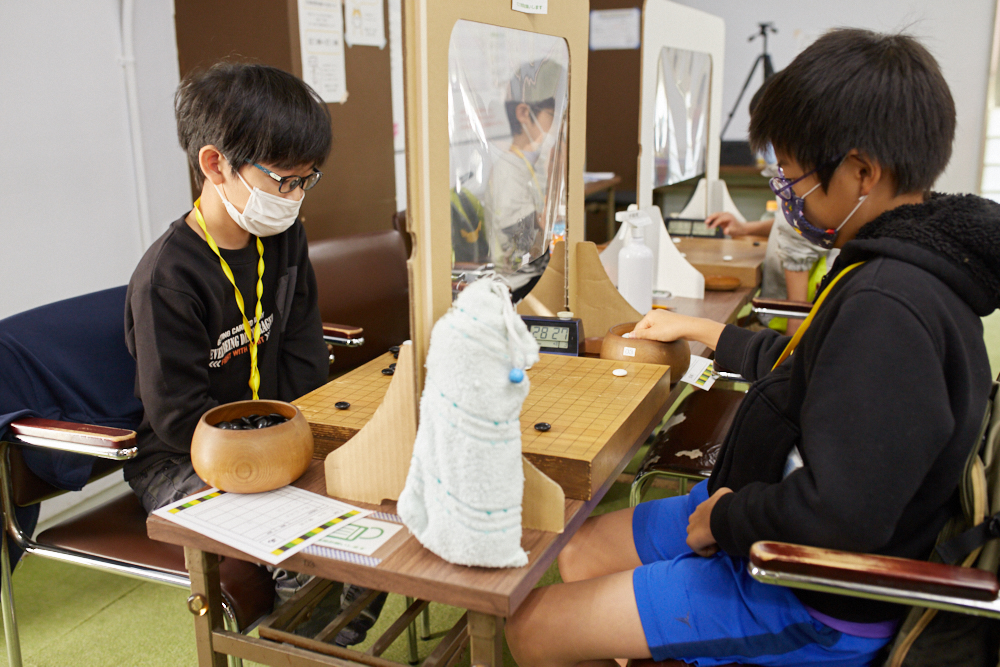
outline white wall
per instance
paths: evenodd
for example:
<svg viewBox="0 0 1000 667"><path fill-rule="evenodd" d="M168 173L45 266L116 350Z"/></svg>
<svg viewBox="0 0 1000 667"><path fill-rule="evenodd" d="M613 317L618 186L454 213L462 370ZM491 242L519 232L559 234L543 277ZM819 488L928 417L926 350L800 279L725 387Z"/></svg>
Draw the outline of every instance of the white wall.
<svg viewBox="0 0 1000 667"><path fill-rule="evenodd" d="M6 0L0 4L0 156L4 176L0 191L0 318L59 299L126 283L142 252L125 83L121 61L121 0L36 0L20 2ZM186 161L177 143L172 116L172 96L179 78L172 0L140 0L136 1L135 40L140 115L151 216L151 238L155 238L190 206Z"/></svg>
<svg viewBox="0 0 1000 667"><path fill-rule="evenodd" d="M761 50L760 39L748 43L747 38L758 31L757 22L772 21L779 32L769 38L769 47L776 70L784 67L806 46L828 29L836 27L856 27L885 32L902 30L919 38L938 60L956 102L958 123L951 163L935 187L942 191L978 192L987 84L995 5L995 0L960 0L949 2L938 0L834 0L830 2L804 2L800 0L772 0L765 3L740 0L675 0L721 17L726 21L726 58L724 70L723 122L731 109L753 61ZM749 119L747 109L751 96L763 80L759 65L754 79L743 98L725 139L745 139Z"/></svg>

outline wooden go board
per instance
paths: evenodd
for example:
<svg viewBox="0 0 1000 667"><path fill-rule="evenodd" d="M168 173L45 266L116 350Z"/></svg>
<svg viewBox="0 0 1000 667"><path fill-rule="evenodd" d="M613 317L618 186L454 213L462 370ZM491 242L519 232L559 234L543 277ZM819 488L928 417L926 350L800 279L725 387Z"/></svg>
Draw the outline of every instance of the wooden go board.
<svg viewBox="0 0 1000 667"><path fill-rule="evenodd" d="M314 439L314 459L324 460L328 454L352 437L369 421L383 399L393 376L383 374L382 370L396 361L391 353L386 353L347 373L294 401L311 427ZM338 409L335 404L342 401L351 404L347 409Z"/></svg>
<svg viewBox="0 0 1000 667"><path fill-rule="evenodd" d="M541 354L539 362L528 373L532 387L521 410L522 451L529 461L562 486L567 498L587 500L606 480L665 401L669 393L670 372L667 366L545 354ZM549 424L551 429L542 433L533 427L540 422ZM623 377L613 376L612 371L621 368L629 373ZM631 424L631 428L622 428L627 421Z"/></svg>
<svg viewBox="0 0 1000 667"><path fill-rule="evenodd" d="M589 500L592 494L606 479L665 401L669 393L670 372L667 366L612 361L589 358L542 354L539 362L527 372L532 386L521 411L522 450L530 462L562 486L567 498ZM391 378L380 371L394 360L388 353L300 398L296 403L312 427L316 448L315 458L323 458L351 437L367 423L387 391ZM552 427L546 432L537 431L533 426L543 421ZM351 408L342 411L333 406L339 401L351 402ZM629 373L623 377L613 376L612 371L619 367ZM631 426L623 428L627 420Z"/></svg>

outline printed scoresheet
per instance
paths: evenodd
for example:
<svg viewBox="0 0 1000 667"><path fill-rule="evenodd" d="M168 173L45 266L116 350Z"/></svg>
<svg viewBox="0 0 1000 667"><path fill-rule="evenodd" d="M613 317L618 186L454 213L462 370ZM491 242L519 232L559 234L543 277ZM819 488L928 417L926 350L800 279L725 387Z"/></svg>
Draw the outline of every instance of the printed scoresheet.
<svg viewBox="0 0 1000 667"><path fill-rule="evenodd" d="M367 516L371 512L295 487L288 486L268 492L255 494L228 493L213 488L190 496L156 510L154 514L228 545L272 565L277 564L327 534Z"/></svg>

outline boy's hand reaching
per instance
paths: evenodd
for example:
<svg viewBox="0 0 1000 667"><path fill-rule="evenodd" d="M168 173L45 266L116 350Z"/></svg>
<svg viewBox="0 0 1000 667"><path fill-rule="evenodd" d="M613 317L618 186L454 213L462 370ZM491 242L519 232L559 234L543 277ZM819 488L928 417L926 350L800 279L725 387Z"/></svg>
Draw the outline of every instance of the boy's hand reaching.
<svg viewBox="0 0 1000 667"><path fill-rule="evenodd" d="M689 518L689 523L687 529L688 536L686 542L689 547L697 554L704 557L712 556L720 550L711 532L710 522L711 512L721 496L733 492L728 488L724 487L719 489L710 497L699 505Z"/></svg>
<svg viewBox="0 0 1000 667"><path fill-rule="evenodd" d="M654 310L649 313L637 324L629 337L640 339L655 340L663 342L670 342L682 339L694 340L702 343L714 350L725 325L707 319L678 314L670 311L662 310Z"/></svg>

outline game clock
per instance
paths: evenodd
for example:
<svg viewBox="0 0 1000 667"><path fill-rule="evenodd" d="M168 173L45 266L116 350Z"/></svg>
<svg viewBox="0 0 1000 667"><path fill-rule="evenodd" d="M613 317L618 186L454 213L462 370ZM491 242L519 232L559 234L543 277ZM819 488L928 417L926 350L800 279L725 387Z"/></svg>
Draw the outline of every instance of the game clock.
<svg viewBox="0 0 1000 667"><path fill-rule="evenodd" d="M541 352L547 353L579 356L583 339L582 321L577 318L558 318L535 316L523 316L522 319L538 344Z"/></svg>

